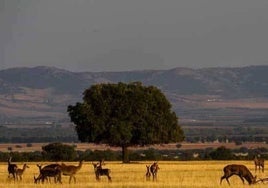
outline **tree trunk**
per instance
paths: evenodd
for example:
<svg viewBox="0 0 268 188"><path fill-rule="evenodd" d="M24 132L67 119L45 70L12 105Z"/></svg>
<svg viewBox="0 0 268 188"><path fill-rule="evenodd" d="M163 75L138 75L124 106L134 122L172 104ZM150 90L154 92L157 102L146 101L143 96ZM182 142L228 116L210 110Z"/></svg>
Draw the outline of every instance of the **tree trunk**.
<svg viewBox="0 0 268 188"><path fill-rule="evenodd" d="M127 146L123 145L122 148L122 159L123 163L129 163L130 162L129 160L129 156L128 153L129 155L128 151Z"/></svg>

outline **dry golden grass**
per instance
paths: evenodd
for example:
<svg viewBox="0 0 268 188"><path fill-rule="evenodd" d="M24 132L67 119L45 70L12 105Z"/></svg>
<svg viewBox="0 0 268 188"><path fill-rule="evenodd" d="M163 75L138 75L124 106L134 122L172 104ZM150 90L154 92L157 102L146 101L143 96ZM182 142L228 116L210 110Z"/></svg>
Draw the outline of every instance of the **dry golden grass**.
<svg viewBox="0 0 268 188"><path fill-rule="evenodd" d="M230 187L224 179L221 186L219 183L220 178L223 174L222 170L225 165L235 163L243 164L247 166L255 176L253 161L189 161L171 162L159 161L159 165L160 169L158 173L158 182L146 181L145 178L146 169L145 165L153 163L151 161L145 162L140 162L128 164L123 164L120 162L111 162L107 161L104 168L111 168L112 183L109 183L106 177L101 177L101 182L96 182L92 162L85 162L83 165L81 170L76 174L77 183L68 184L69 177L65 176L62 177L63 184L46 183L42 184L34 184L33 179L34 176L38 176L39 171L36 165L38 163L26 163L31 167L26 170L22 182L15 182L7 177L7 163L0 163L0 187L9 188L31 188L35 187L54 188L60 187L79 188L95 187L100 188L112 187L113 188L131 188L140 187L144 188L159 187L171 187L192 188L196 187L205 188L215 188L219 187L224 188ZM238 176L234 176L229 179L232 187L241 187L245 188L250 186L246 184L244 186ZM268 177L267 172L262 173L257 171L256 175L263 178ZM266 185L261 183L254 185L255 188L262 188L267 187L268 181ZM16 163L21 168L24 163ZM72 162L71 164L79 165L78 162ZM50 163L43 162L44 165Z"/></svg>

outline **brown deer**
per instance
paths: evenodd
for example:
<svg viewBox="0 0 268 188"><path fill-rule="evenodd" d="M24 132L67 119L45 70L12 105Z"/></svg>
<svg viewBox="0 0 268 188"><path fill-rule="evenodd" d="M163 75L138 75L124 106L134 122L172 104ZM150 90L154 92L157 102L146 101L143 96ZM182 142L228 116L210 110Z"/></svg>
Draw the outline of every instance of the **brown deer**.
<svg viewBox="0 0 268 188"><path fill-rule="evenodd" d="M160 168L159 167L157 162L154 162L150 167L150 171L153 177L153 181L157 181L157 173Z"/></svg>
<svg viewBox="0 0 268 188"><path fill-rule="evenodd" d="M19 177L20 179L21 180L22 180L22 176L26 169L27 168L28 168L30 167L26 165L28 164L24 164L22 169L18 168L16 171L16 175L17 181Z"/></svg>
<svg viewBox="0 0 268 188"><path fill-rule="evenodd" d="M54 168L49 166L49 165L44 167L43 169L41 166L42 165L37 165L39 169L40 173L38 177L36 179L34 175L34 183L36 183L40 182L41 179L42 183L44 183L45 178L47 181L49 177L54 177L54 182L57 183L57 182L62 183L61 180L61 174L60 167L59 165L54 167Z"/></svg>
<svg viewBox="0 0 268 188"><path fill-rule="evenodd" d="M146 165L147 171L145 175L146 176L146 180L149 181L151 176L150 169L150 165Z"/></svg>
<svg viewBox="0 0 268 188"><path fill-rule="evenodd" d="M252 174L246 166L242 165L234 164L230 164L232 165L228 165L223 168L224 174L221 178L220 183L221 184L223 179L227 179L226 180L230 186L230 183L228 179L228 178L234 175L235 175L239 176L243 183L244 185L244 180L245 178L249 185L257 183L256 182L256 175L254 178Z"/></svg>
<svg viewBox="0 0 268 188"><path fill-rule="evenodd" d="M93 165L96 178L97 181L100 181L100 176L107 176L109 182L113 181L112 180L111 176L110 175L111 170L106 168L104 170L102 167L102 162L96 164L94 163L92 163Z"/></svg>
<svg viewBox="0 0 268 188"><path fill-rule="evenodd" d="M55 163L54 164L50 164L43 167L42 169L47 169L48 168L49 169L54 168L55 169L59 169L60 165ZM54 182L59 182L59 179L58 181L59 177L57 176L54 177ZM50 179L49 175L48 177L45 177L46 180L50 182L51 182ZM37 165L39 169L40 172L41 169L41 165Z"/></svg>
<svg viewBox="0 0 268 188"><path fill-rule="evenodd" d="M71 180L74 179L74 183L76 183L76 178L75 176L77 172L81 169L83 162L82 160L80 161L78 166L70 165L65 165L63 162L60 166L60 169L63 175L68 176L70 176L69 181L70 184L71 182Z"/></svg>
<svg viewBox="0 0 268 188"><path fill-rule="evenodd" d="M258 158L256 155L254 159L255 168L255 172L256 172L258 167L259 167L259 172L262 167L262 172L264 172L264 159L262 158Z"/></svg>
<svg viewBox="0 0 268 188"><path fill-rule="evenodd" d="M11 164L11 160L12 158L11 156L8 160L8 173L9 173L8 177L10 177L11 174L15 182L16 175L16 171L18 168L19 167L15 164Z"/></svg>

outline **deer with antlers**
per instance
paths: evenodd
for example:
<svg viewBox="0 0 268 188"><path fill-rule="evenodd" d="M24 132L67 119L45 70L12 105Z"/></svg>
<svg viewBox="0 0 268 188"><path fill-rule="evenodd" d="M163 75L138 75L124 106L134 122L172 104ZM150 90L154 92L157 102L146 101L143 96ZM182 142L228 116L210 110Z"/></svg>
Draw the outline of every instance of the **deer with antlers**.
<svg viewBox="0 0 268 188"><path fill-rule="evenodd" d="M252 174L246 166L242 165L234 164L230 164L232 165L228 165L223 168L224 174L221 178L220 183L221 184L223 179L226 179L227 182L230 186L229 177L235 175L239 176L243 183L244 185L244 178L248 183L249 185L254 184L257 182L256 179L257 177L255 176L254 178Z"/></svg>
<svg viewBox="0 0 268 188"><path fill-rule="evenodd" d="M150 167L150 171L153 177L153 181L157 181L157 173L160 168L159 167L157 162L154 162Z"/></svg>
<svg viewBox="0 0 268 188"><path fill-rule="evenodd" d="M43 184L45 179L48 180L50 176L51 177L54 177L54 182L57 183L57 182L62 183L61 180L61 175L60 166L57 164L48 165L42 168L42 166L37 164L37 166L39 169L40 174L39 175L36 179L34 175L34 183L37 183L41 181L39 180L41 180Z"/></svg>
<svg viewBox="0 0 268 188"><path fill-rule="evenodd" d="M76 178L75 176L77 172L81 169L83 162L83 160L82 160L80 161L78 166L70 165L65 165L63 162L60 166L60 169L63 175L68 176L70 176L69 181L70 184L72 179L73 179L75 184L76 182Z"/></svg>
<svg viewBox="0 0 268 188"><path fill-rule="evenodd" d="M264 171L264 159L262 158L258 158L256 155L254 159L255 168L255 172L256 172L258 167L259 167L259 172L261 168L263 173Z"/></svg>
<svg viewBox="0 0 268 188"><path fill-rule="evenodd" d="M28 168L30 167L26 164L24 164L22 169L18 168L15 173L16 173L16 174L17 181L19 177L21 181L22 180L22 176L24 173L27 167Z"/></svg>
<svg viewBox="0 0 268 188"><path fill-rule="evenodd" d="M15 164L11 164L11 160L12 158L11 156L8 160L8 173L9 173L8 177L10 177L11 174L15 182L16 175L16 172L18 168L19 167Z"/></svg>
<svg viewBox="0 0 268 188"><path fill-rule="evenodd" d="M92 163L93 165L96 178L97 181L100 181L100 176L107 176L109 182L113 181L112 180L111 176L110 175L111 170L106 168L104 168L106 169L102 168L103 162L104 164L103 160L101 161L100 162L95 164L96 163Z"/></svg>

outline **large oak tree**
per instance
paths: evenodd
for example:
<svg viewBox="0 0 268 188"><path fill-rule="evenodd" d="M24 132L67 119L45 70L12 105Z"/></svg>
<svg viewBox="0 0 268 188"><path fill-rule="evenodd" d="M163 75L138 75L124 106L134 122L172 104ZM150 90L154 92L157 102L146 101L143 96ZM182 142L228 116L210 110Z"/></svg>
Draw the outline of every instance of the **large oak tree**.
<svg viewBox="0 0 268 188"><path fill-rule="evenodd" d="M178 119L175 113L171 109L171 105L162 92L157 88L153 86L144 86L139 82L136 82L127 84L123 83L113 84L99 84L93 85L84 91L83 102L79 102L72 106L73 105L68 106L68 112L71 120L75 125L79 140L83 142L105 143L111 146L117 146L122 147L122 158L123 162L129 162L127 150L127 146L155 144L175 142L181 142L184 138L184 134L178 123Z"/></svg>

